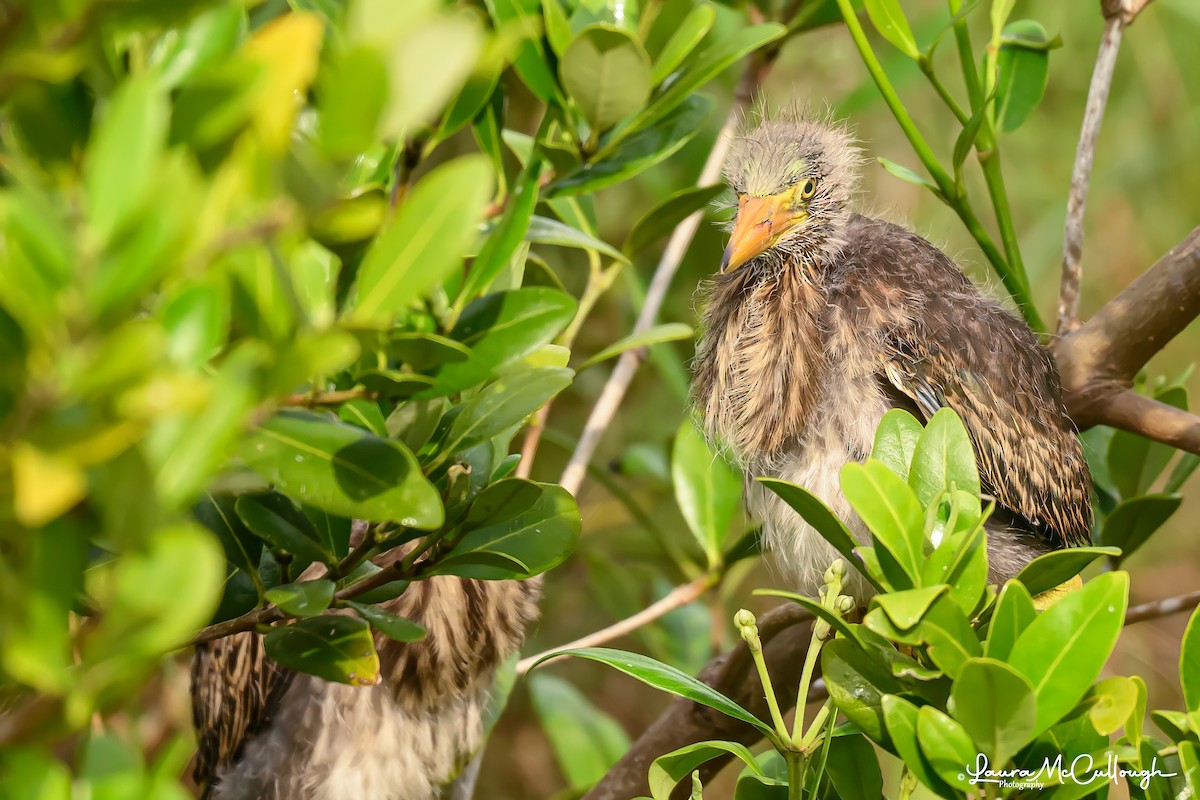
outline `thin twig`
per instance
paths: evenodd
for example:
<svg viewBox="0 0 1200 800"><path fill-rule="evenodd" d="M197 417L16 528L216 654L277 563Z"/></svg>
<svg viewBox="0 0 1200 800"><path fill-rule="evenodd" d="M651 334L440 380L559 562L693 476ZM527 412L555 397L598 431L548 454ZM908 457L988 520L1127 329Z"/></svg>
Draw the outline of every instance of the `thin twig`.
<svg viewBox="0 0 1200 800"><path fill-rule="evenodd" d="M539 661L561 651L601 645L628 634L656 620L674 610L694 601L702 595L718 581L718 576L706 574L688 583L675 588L661 599L639 612L601 630L592 633L566 644L521 660L516 666L517 675L524 675Z"/></svg>
<svg viewBox="0 0 1200 800"><path fill-rule="evenodd" d="M291 395L283 401L282 405L296 407L310 407L339 405L345 402L357 399L372 399L376 398L376 393L362 388L339 390L327 392L305 393L299 393Z"/></svg>
<svg viewBox="0 0 1200 800"><path fill-rule="evenodd" d="M1089 89L1082 126L1077 148L1067 208L1064 237L1062 271L1058 309L1057 331L1060 335L1079 327L1080 288L1082 275L1082 256L1085 210L1096 145L1114 73L1117 56L1126 22L1123 15L1115 14L1107 18Z"/></svg>
<svg viewBox="0 0 1200 800"><path fill-rule="evenodd" d="M1125 624L1129 625L1144 621L1191 610L1200 604L1200 589L1189 593L1149 602L1129 608L1126 615Z"/></svg>

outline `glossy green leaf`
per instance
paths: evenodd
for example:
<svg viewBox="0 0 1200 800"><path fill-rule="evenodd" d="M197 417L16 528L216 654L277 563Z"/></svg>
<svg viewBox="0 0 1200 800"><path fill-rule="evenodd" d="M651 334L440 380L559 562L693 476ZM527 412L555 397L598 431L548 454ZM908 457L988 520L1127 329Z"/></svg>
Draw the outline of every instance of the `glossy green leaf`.
<svg viewBox="0 0 1200 800"><path fill-rule="evenodd" d="M713 6L704 4L694 6L676 28L655 60L651 75L651 83L655 86L659 85L677 69L700 43L716 21L716 12Z"/></svg>
<svg viewBox="0 0 1200 800"><path fill-rule="evenodd" d="M726 190L723 184L686 188L671 195L655 206L635 223L622 249L628 256L633 257L651 245L660 238L669 234L682 222L693 214L700 212Z"/></svg>
<svg viewBox="0 0 1200 800"><path fill-rule="evenodd" d="M446 556L435 565L432 574L451 574L484 580L523 579L542 573L562 563L575 547L582 527L578 508L572 496L561 487L549 484L540 484L518 478L508 478L491 485L480 494L463 525L465 532Z"/></svg>
<svg viewBox="0 0 1200 800"><path fill-rule="evenodd" d="M331 605L336 585L327 578L280 585L267 590L266 599L286 613L295 617L312 617L323 613Z"/></svg>
<svg viewBox="0 0 1200 800"><path fill-rule="evenodd" d="M649 769L648 782L653 800L669 800L677 785L692 774L700 766L714 759L732 756L745 764L751 774L762 776L764 774L753 754L743 745L735 742L717 741L705 741L688 745L658 757L652 763Z"/></svg>
<svg viewBox="0 0 1200 800"><path fill-rule="evenodd" d="M1118 548L1121 552L1118 561L1123 562L1145 543L1174 513L1183 501L1179 494L1154 494L1134 497L1121 501L1104 520L1098 538L1103 545Z"/></svg>
<svg viewBox="0 0 1200 800"><path fill-rule="evenodd" d="M443 451L452 454L497 435L511 426L515 425L540 408L551 398L570 384L574 374L569 368L539 367L507 375L490 384L469 401L451 425Z"/></svg>
<svg viewBox="0 0 1200 800"><path fill-rule="evenodd" d="M641 332L632 334L610 345L584 361L577 369L581 371L602 362L618 356L628 351L663 343L693 338L694 332L690 326L683 323L663 323Z"/></svg>
<svg viewBox="0 0 1200 800"><path fill-rule="evenodd" d="M342 516L377 521L397 520L407 527L433 531L443 523L443 510L438 492L424 476L411 452L399 442L373 436L357 427L329 421L316 415L285 411L265 422L239 449L246 464L287 494L305 503Z"/></svg>
<svg viewBox="0 0 1200 800"><path fill-rule="evenodd" d="M1030 562L1017 574L1016 579L1025 585L1030 594L1035 596L1058 586L1076 576L1093 561L1104 556L1115 557L1120 555L1120 551L1112 547L1074 547L1046 553Z"/></svg>
<svg viewBox="0 0 1200 800"><path fill-rule="evenodd" d="M355 611L375 629L382 633L390 639L399 642L414 642L422 640L426 634L425 628L417 623L386 610L378 606L352 601L345 601L345 605Z"/></svg>
<svg viewBox="0 0 1200 800"><path fill-rule="evenodd" d="M406 399L422 392L431 390L437 383L435 379L422 374L397 370L382 369L369 371L357 376L359 383L376 397L383 400Z"/></svg>
<svg viewBox="0 0 1200 800"><path fill-rule="evenodd" d="M419 181L391 223L370 246L358 270L356 299L348 314L351 321L370 324L386 322L438 283L461 264L461 259L474 242L476 225L491 192L490 166L484 157L474 155L461 157L438 167Z"/></svg>
<svg viewBox="0 0 1200 800"><path fill-rule="evenodd" d="M993 764L999 768L1034 738L1037 713L1035 696L1027 679L1003 662L993 659L982 658L969 660L963 667L954 683L951 696L954 716Z"/></svg>
<svg viewBox="0 0 1200 800"><path fill-rule="evenodd" d="M541 287L527 287L511 291L487 295L468 305L448 335L453 340L470 349L467 360L444 364L435 374L436 386L421 396L450 394L480 383L497 374L500 368L527 355L553 339L573 318L576 308L576 301L565 293Z"/></svg>
<svg viewBox="0 0 1200 800"><path fill-rule="evenodd" d="M497 223L489 232L478 254L475 258L459 293L459 301L473 299L476 295L485 293L509 262L520 245L526 239L534 209L539 198L541 159L535 156L525 167L509 194L505 208Z"/></svg>
<svg viewBox="0 0 1200 800"><path fill-rule="evenodd" d="M873 600L874 605L882 610L899 630L907 631L916 626L935 601L951 587L943 584L929 587L877 595Z"/></svg>
<svg viewBox="0 0 1200 800"><path fill-rule="evenodd" d="M626 751L630 744L628 736L616 721L594 705L585 695L568 682L553 675L540 673L531 677L528 684L533 706L554 752L557 761L572 788L582 792L595 785Z"/></svg>
<svg viewBox="0 0 1200 800"><path fill-rule="evenodd" d="M809 612L828 623L833 630L845 637L851 639L857 639L857 634L842 618L820 603L813 599L793 592L777 589L759 589L754 591L754 596L767 596L784 598L796 603Z"/></svg>
<svg viewBox="0 0 1200 800"><path fill-rule="evenodd" d="M892 695L885 695L882 699L881 707L886 726L886 731L894 750L903 761L907 769L915 775L920 782L934 791L938 796L946 797L953 791L936 773L921 750L918 738L918 707L905 699Z"/></svg>
<svg viewBox="0 0 1200 800"><path fill-rule="evenodd" d="M951 489L951 485L974 496L980 494L980 481L976 467L973 447L965 428L956 413L948 408L942 408L935 413L926 426L913 454L909 483L921 504L927 506L933 503L940 494Z"/></svg>
<svg viewBox="0 0 1200 800"><path fill-rule="evenodd" d="M846 464L841 471L841 482L843 493L878 541L914 581L920 580L924 551L924 515L917 497L907 484L882 462L869 459L863 464L853 462ZM914 454L914 472L917 458Z"/></svg>
<svg viewBox="0 0 1200 800"><path fill-rule="evenodd" d="M301 620L289 625L276 626L265 634L264 643L267 654L282 666L329 681L357 686L369 686L378 683L380 664L368 623L356 617L337 615L326 615Z"/></svg>
<svg viewBox="0 0 1200 800"><path fill-rule="evenodd" d="M576 170L552 182L544 191L547 197L561 197L590 193L625 181L672 156L699 132L712 109L712 100L702 95L690 95L655 123L650 124L606 151L596 160L586 163Z"/></svg>
<svg viewBox="0 0 1200 800"><path fill-rule="evenodd" d="M1105 462L1110 480L1121 498L1131 498L1149 493L1152 487L1177 451L1168 445L1152 441L1142 436L1126 431L1111 431ZM1181 410L1187 410L1189 405L1188 393L1183 386L1174 385L1153 393L1154 399ZM1164 492L1170 493L1176 490L1167 487Z"/></svg>
<svg viewBox="0 0 1200 800"><path fill-rule="evenodd" d="M1182 639L1180 649L1179 674L1186 707L1189 712L1200 712L1200 611L1196 611L1191 616Z"/></svg>
<svg viewBox="0 0 1200 800"><path fill-rule="evenodd" d="M338 409L338 418L344 422L360 427L376 436L383 438L388 436L386 421L376 400L356 399L343 403Z"/></svg>
<svg viewBox="0 0 1200 800"><path fill-rule="evenodd" d="M924 429L920 422L910 413L902 409L890 409L882 418L876 430L871 457L883 463L905 481L909 480L910 465Z"/></svg>
<svg viewBox="0 0 1200 800"><path fill-rule="evenodd" d="M471 354L470 348L457 341L437 334L417 332L398 332L391 335L389 342L390 353L416 371L431 370L449 363L455 363L467 360Z"/></svg>
<svg viewBox="0 0 1200 800"><path fill-rule="evenodd" d="M821 655L822 673L831 698L843 714L873 740L886 746L890 744L884 723L882 704L884 695L901 692L901 685L885 666L862 650L858 644L846 639L835 639L824 646Z"/></svg>
<svg viewBox="0 0 1200 800"><path fill-rule="evenodd" d="M636 38L623 29L611 25L593 24L580 31L563 54L559 67L562 84L594 132L602 132L639 109L649 97L651 86L651 67L649 58Z"/></svg>
<svg viewBox="0 0 1200 800"><path fill-rule="evenodd" d="M825 768L840 800L880 800L883 796L883 781L878 758L869 741L863 735L833 736L829 743L829 750Z"/></svg>
<svg viewBox="0 0 1200 800"><path fill-rule="evenodd" d="M1037 616L1030 593L1020 581L1009 580L1000 591L988 628L985 652L989 658L1005 662L1011 653L1012 647L1021 634Z"/></svg>
<svg viewBox="0 0 1200 800"><path fill-rule="evenodd" d="M485 107L495 93L501 74L494 70L479 65L476 72L470 76L446 111L436 134L430 141L434 146L446 140L470 123Z"/></svg>
<svg viewBox="0 0 1200 800"><path fill-rule="evenodd" d="M844 523L838 518L815 496L802 487L788 482L769 478L755 478L759 483L776 494L792 508L846 559L848 563L859 571L874 588L882 591L882 586L863 568L862 561L855 551L860 546Z"/></svg>
<svg viewBox="0 0 1200 800"><path fill-rule="evenodd" d="M486 4L499 29L510 25L523 36L513 61L514 66L521 79L538 98L546 103L553 102L558 96L558 86L549 64L550 60L541 43L541 19L538 0L486 0Z"/></svg>
<svg viewBox="0 0 1200 800"><path fill-rule="evenodd" d="M1079 590L1066 595L1045 611L1027 627L1014 644L1008 663L1030 681L1037 699L1037 732L1044 730L1059 720L1075 706L1101 671L1121 631L1128 599L1128 573L1110 572L1096 577Z"/></svg>
<svg viewBox="0 0 1200 800"><path fill-rule="evenodd" d="M883 157L878 157L876 161L889 173L906 182L927 188L939 198L943 196L940 189L934 182L899 164Z"/></svg>
<svg viewBox="0 0 1200 800"><path fill-rule="evenodd" d="M775 735L773 729L724 695L698 680L670 666L638 654L606 648L580 648L555 652L536 662L535 667L547 659L568 655L603 663L652 687L706 706L753 727L764 735L770 737Z"/></svg>
<svg viewBox="0 0 1200 800"><path fill-rule="evenodd" d="M533 216L526 235L526 240L535 244L543 244L585 250L594 250L621 263L629 263L626 255L605 242L552 218Z"/></svg>
<svg viewBox="0 0 1200 800"><path fill-rule="evenodd" d="M703 435L689 419L685 419L677 432L672 455L672 475L677 503L693 535L704 551L711 565L719 563L721 551L731 524L740 504L742 482L739 474L716 453L711 450Z"/></svg>
<svg viewBox="0 0 1200 800"><path fill-rule="evenodd" d="M976 763L977 751L971 738L959 723L932 706L924 706L919 709L917 717L917 736L920 747L932 770L945 782L964 792L971 789L965 771L965 766Z"/></svg>
<svg viewBox="0 0 1200 800"><path fill-rule="evenodd" d="M898 0L864 0L864 5L875 28L886 40L910 58L916 59L920 53L908 21Z"/></svg>
<svg viewBox="0 0 1200 800"><path fill-rule="evenodd" d="M1130 678L1119 676L1113 676L1099 681L1093 686L1085 697L1083 703L1089 706L1087 713L1089 719L1098 733L1104 736L1109 736L1128 723L1138 704L1138 685Z"/></svg>
<svg viewBox="0 0 1200 800"><path fill-rule="evenodd" d="M264 495L243 495L236 500L235 507L238 518L255 534L271 545L275 549L283 550L307 561L319 561L329 564L336 562L336 557L332 550L324 547L311 523L289 499L276 493Z"/></svg>
<svg viewBox="0 0 1200 800"><path fill-rule="evenodd" d="M1001 44L997 60L997 74L995 108L996 126L1002 132L1011 132L1019 128L1041 101L1047 87L1049 54L1045 49L1033 48L1011 43ZM1042 40L1048 39L1041 24L1033 20L1018 20L1007 25L1003 31L1011 37L1024 36Z"/></svg>
<svg viewBox="0 0 1200 800"><path fill-rule="evenodd" d="M927 645L930 658L944 672L952 677L957 676L964 665L969 659L981 656L982 652L975 632L962 610L948 597L939 597L925 613L921 620L915 627L905 630L895 625L881 609L875 609L869 612L863 621L867 628L895 642L912 645Z"/></svg>

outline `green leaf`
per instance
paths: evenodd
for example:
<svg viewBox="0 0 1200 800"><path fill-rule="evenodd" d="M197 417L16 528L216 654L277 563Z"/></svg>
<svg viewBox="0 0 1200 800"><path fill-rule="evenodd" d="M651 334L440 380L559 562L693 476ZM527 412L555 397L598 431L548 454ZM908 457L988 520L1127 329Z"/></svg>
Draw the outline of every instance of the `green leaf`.
<svg viewBox="0 0 1200 800"><path fill-rule="evenodd" d="M1099 681L1091 688L1082 703L1090 706L1087 711L1088 717L1096 731L1103 736L1109 736L1128 723L1137 706L1139 694L1138 687L1134 680L1121 676L1113 676Z"/></svg>
<svg viewBox="0 0 1200 800"><path fill-rule="evenodd" d="M537 0L486 0L486 4L496 24L496 29L504 29L510 26L522 34L522 40L512 62L520 78L539 99L547 103L553 102L558 98L559 92L552 70L549 66L550 60L541 43L541 22Z"/></svg>
<svg viewBox="0 0 1200 800"><path fill-rule="evenodd" d="M469 401L451 425L443 451L450 455L490 438L515 425L540 408L552 397L570 385L574 372L568 368L540 367L509 374L491 383Z"/></svg>
<svg viewBox="0 0 1200 800"><path fill-rule="evenodd" d="M739 743L723 741L704 741L688 745L658 757L652 763L649 769L648 782L653 800L669 800L676 786L702 765L714 759L732 756L743 762L751 774L763 776L763 771L748 748Z"/></svg>
<svg viewBox="0 0 1200 800"><path fill-rule="evenodd" d="M485 580L524 579L544 572L563 562L578 542L582 526L578 508L572 496L560 486L540 484L518 478L507 478L488 486L477 498L462 527L465 532L448 553L437 561L431 574L450 574Z"/></svg>
<svg viewBox="0 0 1200 800"><path fill-rule="evenodd" d="M882 780L878 757L869 741L862 735L836 736L830 738L826 769L840 800L879 800L883 797Z"/></svg>
<svg viewBox="0 0 1200 800"><path fill-rule="evenodd" d="M1011 132L1020 127L1042 99L1048 82L1048 50L1041 48L1033 48L1007 42L1001 45L997 60L996 106L995 115L998 129L1002 132ZM1006 26L1003 33L1011 39L1027 37L1044 41L1048 38L1041 24L1033 20L1018 20Z"/></svg>
<svg viewBox="0 0 1200 800"><path fill-rule="evenodd" d="M467 360L471 354L470 348L455 340L432 333L422 332L396 332L391 335L389 345L391 354L415 370L421 372L437 368L449 363L457 363Z"/></svg>
<svg viewBox="0 0 1200 800"><path fill-rule="evenodd" d="M914 582L921 579L921 566L924 556L924 515L917 497L907 484L882 462L869 459L864 463L848 462L841 471L841 482L843 493L875 537ZM914 475L918 456L914 454Z"/></svg>
<svg viewBox="0 0 1200 800"><path fill-rule="evenodd" d="M282 666L329 681L357 686L369 686L378 683L380 664L368 623L356 617L340 615L326 615L301 620L289 625L274 627L264 635L264 643L267 654Z"/></svg>
<svg viewBox="0 0 1200 800"><path fill-rule="evenodd" d="M1104 545L1120 549L1119 563L1124 562L1149 539L1178 508L1182 501L1181 494L1154 494L1134 497L1121 501L1104 520L1098 539Z"/></svg>
<svg viewBox="0 0 1200 800"><path fill-rule="evenodd" d="M561 83L596 135L639 109L649 97L651 86L651 67L649 58L636 38L621 28L603 24L592 24L583 29L566 49L559 64Z"/></svg>
<svg viewBox="0 0 1200 800"><path fill-rule="evenodd" d="M312 617L322 614L331 604L336 585L326 578L276 586L266 591L266 599L289 615L296 617Z"/></svg>
<svg viewBox="0 0 1200 800"><path fill-rule="evenodd" d="M662 343L693 338L694 332L691 327L683 323L664 323L638 333L634 333L610 345L586 360L578 368L578 372L628 351Z"/></svg>
<svg viewBox="0 0 1200 800"><path fill-rule="evenodd" d="M898 693L902 690L899 682L880 661L863 651L859 645L848 639L835 639L824 646L821 655L822 673L831 698L843 714L873 740L887 746L889 742L884 723L882 704L884 695Z"/></svg>
<svg viewBox="0 0 1200 800"><path fill-rule="evenodd" d="M560 0L543 0L542 5L546 37L555 54L561 57L570 44L573 35L567 18Z"/></svg>
<svg viewBox="0 0 1200 800"><path fill-rule="evenodd" d="M229 310L227 298L215 283L198 283L182 289L172 296L163 309L162 323L167 335L167 355L175 363L185 367L198 368L207 362L220 348L227 334Z"/></svg>
<svg viewBox="0 0 1200 800"><path fill-rule="evenodd" d="M426 634L425 628L417 623L388 611L378 606L347 600L344 604L355 611L375 629L394 641L401 642L414 642L422 640Z"/></svg>
<svg viewBox="0 0 1200 800"><path fill-rule="evenodd" d="M924 429L920 422L910 413L902 409L890 409L882 418L876 430L871 457L885 464L903 480L908 481L910 477L909 472L915 451Z"/></svg>
<svg viewBox="0 0 1200 800"><path fill-rule="evenodd" d="M903 761L907 769L913 773L923 784L931 789L940 797L952 796L953 791L934 771L929 762L921 751L918 739L918 718L919 710L917 706L901 697L887 695L882 698L881 705L887 733L895 751Z"/></svg>
<svg viewBox="0 0 1200 800"><path fill-rule="evenodd" d="M836 632L849 639L857 639L857 634L842 618L820 603L808 597L789 591L777 589L757 589L752 593L756 596L767 596L784 598L796 603L815 616L827 622Z"/></svg>
<svg viewBox="0 0 1200 800"><path fill-rule="evenodd" d="M1200 712L1200 611L1195 611L1190 618L1181 642L1180 651L1179 674L1186 708L1190 712Z"/></svg>
<svg viewBox="0 0 1200 800"><path fill-rule="evenodd" d="M865 627L895 642L911 645L926 644L929 649L929 656L941 670L952 677L956 677L969 659L983 655L975 632L966 616L950 597L939 597L927 611L916 626L907 630L899 629L881 609L870 610L864 620Z"/></svg>
<svg viewBox="0 0 1200 800"><path fill-rule="evenodd" d="M984 122L987 118L989 105L985 103L967 122L956 140L952 157L956 182L961 182L962 168L976 140Z"/></svg>
<svg viewBox="0 0 1200 800"><path fill-rule="evenodd" d="M123 82L113 94L107 109L93 133L85 163L85 188L90 226L97 241L107 241L139 211L154 180L167 138L169 119L168 102L163 88L154 73L146 73Z"/></svg>
<svg viewBox="0 0 1200 800"><path fill-rule="evenodd" d="M871 20L877 31L894 46L910 58L916 59L920 54L911 29L898 0L864 0L864 4Z"/></svg>
<svg viewBox="0 0 1200 800"><path fill-rule="evenodd" d="M989 658L1005 662L1009 657L1013 645L1022 633L1037 616L1030 593L1020 581L1010 580L1005 584L998 597L992 617L989 623L985 652Z"/></svg>
<svg viewBox="0 0 1200 800"><path fill-rule="evenodd" d="M921 176L908 168L882 157L878 157L876 161L889 173L906 182L927 188L940 198L944 197L939 187L932 181Z"/></svg>
<svg viewBox="0 0 1200 800"><path fill-rule="evenodd" d="M533 216L525 239L531 243L565 247L584 250L592 250L622 263L630 263L625 254L603 241L552 218Z"/></svg>
<svg viewBox="0 0 1200 800"><path fill-rule="evenodd" d="M236 6L215 7L199 15L173 36L162 36L151 53L150 64L157 68L159 80L164 87L170 89L175 88L206 69L219 63L235 49L242 31L244 22L244 10Z"/></svg>
<svg viewBox="0 0 1200 800"><path fill-rule="evenodd" d="M512 258L517 249L527 237L534 209L538 202L542 160L539 153L527 163L507 199L507 204L498 222L489 232L478 254L475 259L459 293L460 302L485 292Z"/></svg>
<svg viewBox="0 0 1200 800"><path fill-rule="evenodd" d="M248 466L286 493L305 503L341 516L376 521L396 520L407 527L433 531L443 523L444 514L438 492L424 476L411 452L400 442L373 436L357 427L329 421L316 415L284 411L264 423L240 448L240 454Z"/></svg>
<svg viewBox="0 0 1200 800"><path fill-rule="evenodd" d="M1177 451L1168 445L1151 441L1143 436L1125 431L1112 431L1105 460L1112 483L1121 498L1130 498L1148 493ZM1175 384L1154 393L1154 399L1181 410L1187 410L1189 404L1186 389ZM1168 487L1165 491L1169 493L1176 490Z"/></svg>
<svg viewBox="0 0 1200 800"><path fill-rule="evenodd" d="M633 257L662 237L670 233L681 223L693 214L700 212L726 190L723 184L686 188L671 195L655 206L635 223L622 249L629 257Z"/></svg>
<svg viewBox="0 0 1200 800"><path fill-rule="evenodd" d="M323 152L334 158L350 158L369 149L378 139L378 128L388 101L389 94L387 61L378 48L367 46L353 46L339 54L322 74L319 85L320 115L319 137Z"/></svg>
<svg viewBox="0 0 1200 800"><path fill-rule="evenodd" d="M722 547L741 500L741 479L738 473L717 454L710 449L704 437L690 419L685 419L677 432L672 455L672 475L677 503L692 533L705 552L711 566L719 563Z"/></svg>
<svg viewBox="0 0 1200 800"><path fill-rule="evenodd" d="M533 705L558 762L571 787L578 791L585 791L597 783L628 749L630 744L628 737L617 722L598 708L582 693L567 681L548 674L536 674L529 679L529 690ZM548 5L558 0L548 0Z"/></svg>
<svg viewBox="0 0 1200 800"><path fill-rule="evenodd" d="M704 4L694 6L672 34L654 62L651 78L651 82L655 87L660 84L676 70L699 44L713 26L716 19L716 12L713 6Z"/></svg>
<svg viewBox="0 0 1200 800"><path fill-rule="evenodd" d="M476 226L491 193L491 169L486 158L478 154L458 158L435 169L419 181L390 224L371 244L358 270L356 299L348 313L350 321L368 324L385 323L456 269L474 241Z"/></svg>
<svg viewBox="0 0 1200 800"><path fill-rule="evenodd" d="M1002 767L1022 748L1034 739L1037 714L1036 700L1028 680L1005 663L992 659L972 659L965 664L954 683L951 696L954 716L996 768Z"/></svg>
<svg viewBox="0 0 1200 800"><path fill-rule="evenodd" d="M963 792L972 789L965 774L965 766L975 763L977 752L969 735L957 722L932 706L924 706L919 709L917 717L917 737L922 752L934 772L947 783Z"/></svg>
<svg viewBox="0 0 1200 800"><path fill-rule="evenodd" d="M556 658L566 655L593 660L610 666L652 687L712 708L736 720L751 726L767 737L775 736L774 729L724 695L696 679L670 666L638 654L606 648L581 648L553 652L535 663L534 667L550 658Z"/></svg>
<svg viewBox="0 0 1200 800"><path fill-rule="evenodd" d="M238 498L234 506L238 517L252 532L277 549L283 550L308 561L319 561L329 564L336 563L336 554L324 547L311 523L292 503L287 497L273 493L265 495L244 495Z"/></svg>
<svg viewBox="0 0 1200 800"><path fill-rule="evenodd" d="M1072 547L1043 554L1027 564L1014 578L1023 583L1031 595L1035 596L1058 586L1076 576L1093 561L1103 556L1115 557L1120 555L1120 550L1112 547Z"/></svg>
<svg viewBox="0 0 1200 800"><path fill-rule="evenodd" d="M502 367L527 355L553 339L572 319L576 310L576 301L565 293L543 287L529 287L487 295L467 305L448 337L471 349L467 360L444 364L435 375L437 383L433 390L423 393L421 397L450 394L483 382L497 374Z"/></svg>
<svg viewBox="0 0 1200 800"><path fill-rule="evenodd" d="M360 427L378 437L385 439L388 435L385 419L377 401L364 399L356 399L343 403L338 409L338 418L344 422Z"/></svg>
<svg viewBox="0 0 1200 800"><path fill-rule="evenodd" d="M700 95L687 96L676 108L659 120L607 149L594 161L586 163L576 170L552 182L543 193L547 197L561 197L595 192L603 188L627 181L643 171L669 158L701 131L713 105L711 98Z"/></svg>
<svg viewBox="0 0 1200 800"><path fill-rule="evenodd" d="M936 600L951 588L947 584L877 595L872 602L884 612L895 626L902 631L908 631L917 625Z"/></svg>
<svg viewBox="0 0 1200 800"><path fill-rule="evenodd" d="M849 564L859 571L876 590L882 591L883 587L877 581L863 566L862 560L855 551L860 546L844 523L837 517L815 496L802 487L782 480L761 477L755 479L776 494L791 507L847 560Z"/></svg>
<svg viewBox="0 0 1200 800"><path fill-rule="evenodd" d="M950 491L952 486L976 497L980 492L980 481L976 467L973 447L965 428L956 413L947 407L937 411L928 422L913 454L909 483L922 506L929 506L944 492Z"/></svg>
<svg viewBox="0 0 1200 800"><path fill-rule="evenodd" d="M1058 721L1075 706L1101 671L1121 631L1128 598L1128 574L1124 572L1109 572L1096 577L1079 590L1066 595L1035 619L1014 643L1008 663L1029 680L1038 699L1037 732L1043 731Z"/></svg>

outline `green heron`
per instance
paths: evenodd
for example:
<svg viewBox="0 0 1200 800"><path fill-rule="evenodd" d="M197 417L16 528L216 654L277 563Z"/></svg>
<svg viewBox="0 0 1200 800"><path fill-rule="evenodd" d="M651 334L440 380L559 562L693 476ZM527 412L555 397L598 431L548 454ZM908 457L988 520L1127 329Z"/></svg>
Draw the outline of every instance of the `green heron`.
<svg viewBox="0 0 1200 800"><path fill-rule="evenodd" d="M946 406L961 416L972 441L984 492L997 503L988 525L989 580L999 583L1012 577L1033 558L1052 549L1088 542L1091 524L1090 477L1077 435L1061 400L1060 378L1049 355L1023 320L982 294L938 247L900 226L850 211L862 153L844 127L797 117L767 119L733 141L725 176L737 195L737 214L719 272L707 290L703 337L696 356L692 395L709 436L725 448L748 476L772 476L799 484L823 500L864 543L867 532L839 491L841 466L868 457L879 420L888 409L905 408L924 420ZM788 575L804 589L814 592L836 552L774 494L750 479L746 505L763 526L764 541Z"/></svg>

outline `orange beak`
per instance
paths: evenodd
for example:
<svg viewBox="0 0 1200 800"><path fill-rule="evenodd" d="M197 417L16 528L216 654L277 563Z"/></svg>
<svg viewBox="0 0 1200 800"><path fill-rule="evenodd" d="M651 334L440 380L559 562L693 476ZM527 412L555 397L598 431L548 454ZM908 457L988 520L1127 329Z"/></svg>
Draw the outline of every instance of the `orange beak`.
<svg viewBox="0 0 1200 800"><path fill-rule="evenodd" d="M740 195L735 225L721 263L720 272L725 273L734 271L775 245L784 234L805 218L805 211L791 211L791 194L787 192L776 195L768 196Z"/></svg>

